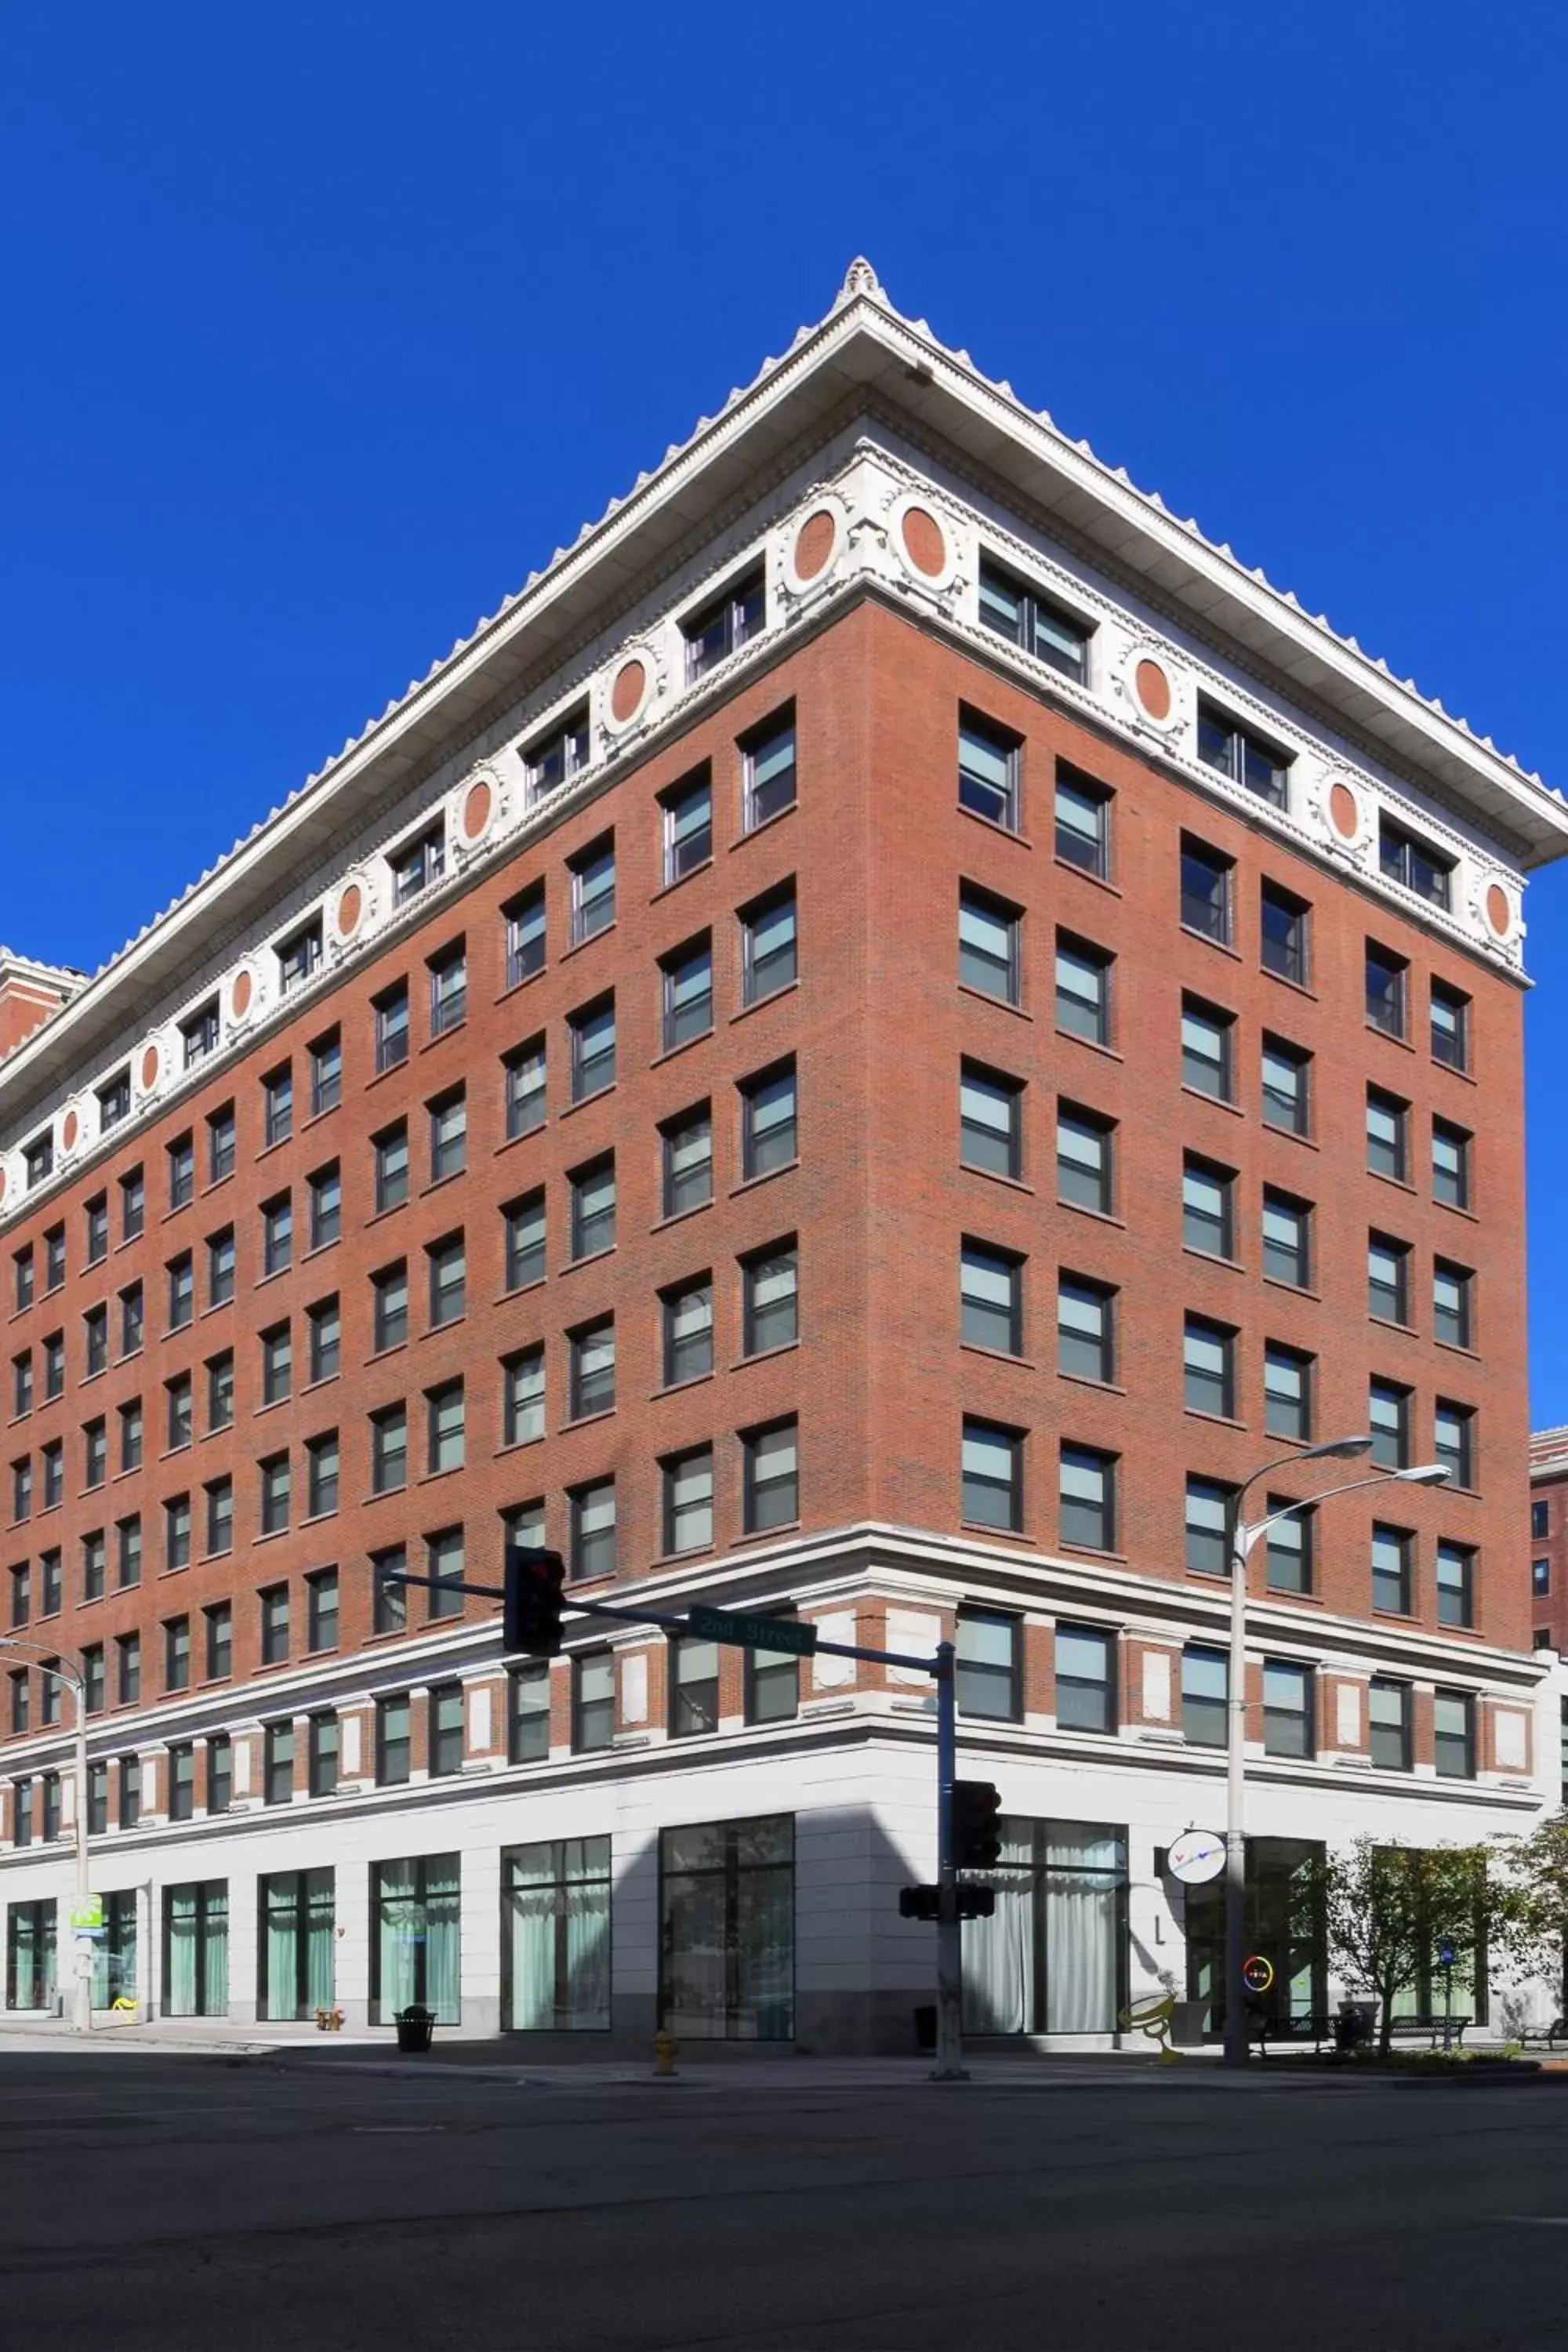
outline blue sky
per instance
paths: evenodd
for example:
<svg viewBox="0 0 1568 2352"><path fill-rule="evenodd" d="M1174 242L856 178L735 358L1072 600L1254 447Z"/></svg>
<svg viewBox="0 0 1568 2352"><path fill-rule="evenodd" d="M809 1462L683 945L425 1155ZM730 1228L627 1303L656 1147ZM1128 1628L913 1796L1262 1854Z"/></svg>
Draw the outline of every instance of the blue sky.
<svg viewBox="0 0 1568 2352"><path fill-rule="evenodd" d="M0 940L46 958L92 967L290 789L831 299L850 257L867 251L894 298L1130 473L1558 784L1568 784L1561 625L1565 512L1563 17L1542 5L1229 6L982 10L803 0L787 11L455 0L269 0L267 5L60 4L12 15L0 119L7 360L0 373ZM1568 1246L1552 1181L1568 1150L1568 868L1532 887L1530 1003L1535 1419L1568 1422L1568 1333L1558 1318Z"/></svg>

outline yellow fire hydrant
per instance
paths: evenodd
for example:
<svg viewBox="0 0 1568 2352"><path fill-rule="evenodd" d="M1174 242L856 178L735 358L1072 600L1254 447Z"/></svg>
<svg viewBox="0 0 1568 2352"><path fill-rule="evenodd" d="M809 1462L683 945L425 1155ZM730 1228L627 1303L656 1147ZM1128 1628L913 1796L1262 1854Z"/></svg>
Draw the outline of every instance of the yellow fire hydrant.
<svg viewBox="0 0 1568 2352"><path fill-rule="evenodd" d="M654 2077L672 2079L676 2077L675 2059L679 2046L673 2034L667 2029L661 2029L656 2034L654 2043Z"/></svg>

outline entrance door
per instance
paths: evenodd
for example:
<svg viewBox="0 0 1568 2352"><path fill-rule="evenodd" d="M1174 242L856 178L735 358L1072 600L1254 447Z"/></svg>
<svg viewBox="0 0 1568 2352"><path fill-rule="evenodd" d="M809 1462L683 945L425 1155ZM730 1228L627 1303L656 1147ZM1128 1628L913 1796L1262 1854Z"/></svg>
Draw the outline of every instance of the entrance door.
<svg viewBox="0 0 1568 2352"><path fill-rule="evenodd" d="M334 1872L329 1867L264 1876L259 1882L259 2015L268 2020L304 2019L334 2003Z"/></svg>
<svg viewBox="0 0 1568 2352"><path fill-rule="evenodd" d="M1246 1953L1268 1958L1273 1969L1273 1982L1265 1993L1249 1997L1248 2010L1260 2016L1282 2019L1322 2012L1327 2000L1325 1934L1317 1880L1324 1852L1317 1842L1261 1838L1246 1841ZM1205 2033L1217 2038L1224 2031L1225 1885L1223 1877L1186 1891L1188 1998L1206 2002Z"/></svg>
<svg viewBox="0 0 1568 2352"><path fill-rule="evenodd" d="M166 1888L163 1907L163 1979L165 2013L172 2016L219 2016L228 2013L228 1910L226 1880L214 1880Z"/></svg>

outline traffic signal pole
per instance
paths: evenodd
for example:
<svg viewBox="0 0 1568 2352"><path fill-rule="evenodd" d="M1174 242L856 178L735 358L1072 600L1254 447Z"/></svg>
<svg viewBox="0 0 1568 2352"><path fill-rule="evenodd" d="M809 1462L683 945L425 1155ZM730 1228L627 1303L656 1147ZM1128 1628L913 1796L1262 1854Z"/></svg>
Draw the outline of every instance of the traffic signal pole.
<svg viewBox="0 0 1568 2352"><path fill-rule="evenodd" d="M958 1906L958 1878L953 1795L956 1772L955 1645L945 1641L940 1643L931 1668L935 1681L937 1720L938 1835L938 1885L939 1888L937 2043L932 2080L957 2081L968 2079L963 2065L962 2004L962 1929Z"/></svg>

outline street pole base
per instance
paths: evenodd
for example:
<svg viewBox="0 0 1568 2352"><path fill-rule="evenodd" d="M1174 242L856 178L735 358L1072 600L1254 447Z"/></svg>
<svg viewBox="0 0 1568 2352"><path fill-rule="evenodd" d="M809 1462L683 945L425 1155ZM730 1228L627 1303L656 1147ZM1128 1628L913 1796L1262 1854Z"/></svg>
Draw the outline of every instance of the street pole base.
<svg viewBox="0 0 1568 2352"><path fill-rule="evenodd" d="M934 2066L931 2071L928 2079L933 2082L967 2082L972 2079L967 2070L955 2063Z"/></svg>

